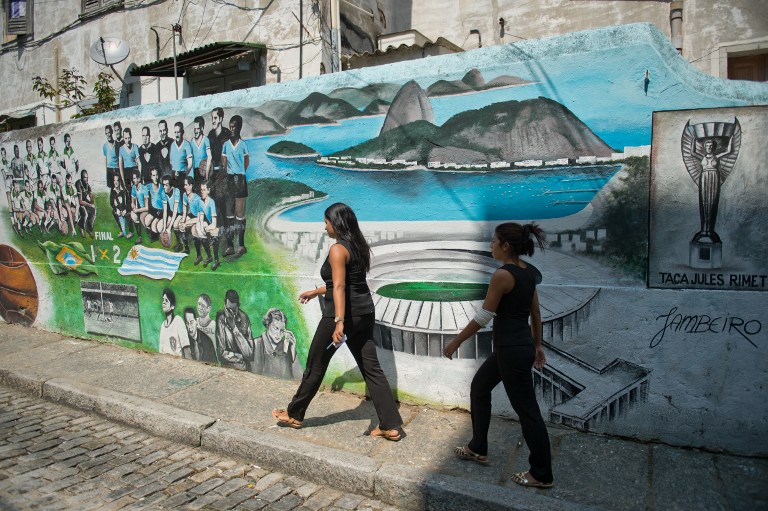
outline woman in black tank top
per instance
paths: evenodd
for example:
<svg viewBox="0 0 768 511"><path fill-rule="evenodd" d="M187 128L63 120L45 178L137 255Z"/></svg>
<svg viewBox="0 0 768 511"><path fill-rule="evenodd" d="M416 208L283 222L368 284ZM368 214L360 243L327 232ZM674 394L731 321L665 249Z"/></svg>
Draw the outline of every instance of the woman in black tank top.
<svg viewBox="0 0 768 511"><path fill-rule="evenodd" d="M444 355L450 359L464 341L475 334L493 318L493 352L479 368L472 381L470 396L473 436L467 445L454 448L458 458L489 464L487 439L491 416L491 391L501 382L520 421L522 432L530 451L528 471L512 474L511 479L520 485L541 488L552 488L553 482L549 436L535 396L531 367L542 368L547 361L542 346L542 325L536 286L541 280L541 274L534 266L520 259L521 255L534 255L534 237L542 250L546 243L541 229L534 224L522 225L510 222L496 227L491 244L492 256L503 264L492 276L483 307L474 318L444 349Z"/></svg>
<svg viewBox="0 0 768 511"><path fill-rule="evenodd" d="M374 317L375 309L366 280L366 274L370 268L370 249L360 229L354 212L346 204L336 203L325 210L326 233L338 242L332 246L320 272L326 286L300 293L299 300L304 303L321 294L325 296L325 310L311 343L301 384L287 409L277 409L272 412L279 424L297 429L301 427L307 408L319 389L331 359L342 343L346 343L364 378L380 422L379 426L366 433L392 441L400 441L402 420L387 380L379 364L373 339Z"/></svg>

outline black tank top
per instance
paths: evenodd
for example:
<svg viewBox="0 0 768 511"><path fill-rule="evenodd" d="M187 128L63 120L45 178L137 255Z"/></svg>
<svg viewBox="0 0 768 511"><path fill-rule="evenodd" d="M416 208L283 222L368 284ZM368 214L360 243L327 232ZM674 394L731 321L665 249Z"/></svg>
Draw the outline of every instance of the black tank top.
<svg viewBox="0 0 768 511"><path fill-rule="evenodd" d="M370 290L367 284L366 275L361 264L354 260L348 242L339 239L337 243L345 247L350 255L350 261L345 265L346 271L345 300L345 317L360 316L374 313L375 310ZM335 307L333 293L332 271L328 255L320 269L320 274L326 285L325 306L323 317L335 317Z"/></svg>
<svg viewBox="0 0 768 511"><path fill-rule="evenodd" d="M533 297L537 283L541 281L541 272L531 264L526 262L527 268L521 268L512 264L505 265L500 268L511 273L515 280L515 286L510 292L503 295L499 303L494 320L493 331L493 338L494 346L509 346L532 345L533 339L528 321Z"/></svg>

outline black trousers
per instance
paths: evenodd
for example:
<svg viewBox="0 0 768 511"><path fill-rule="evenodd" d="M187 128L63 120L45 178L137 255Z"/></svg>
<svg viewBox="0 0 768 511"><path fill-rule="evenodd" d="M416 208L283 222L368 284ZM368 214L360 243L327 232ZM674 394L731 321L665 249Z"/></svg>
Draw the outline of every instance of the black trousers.
<svg viewBox="0 0 768 511"><path fill-rule="evenodd" d="M79 208L80 213L80 217L77 224L80 228L90 233L92 233L94 227L95 215L96 212L95 207L87 205L80 205Z"/></svg>
<svg viewBox="0 0 768 511"><path fill-rule="evenodd" d="M523 435L530 452L530 474L538 481L548 483L553 481L551 462L550 443L546 427L536 400L531 369L535 358L535 350L533 345L499 347L486 359L473 378L470 395L473 436L467 447L479 455L488 455L488 432L491 416L491 392L501 381L511 404L519 418Z"/></svg>
<svg viewBox="0 0 768 511"><path fill-rule="evenodd" d="M366 383L382 429L393 429L399 427L403 422L398 410L386 377L379 363L373 338L374 313L362 316L345 318L346 343L356 361ZM311 344L304 373L298 389L287 409L288 415L293 418L302 421L309 405L319 389L331 359L338 349L331 347L326 349L332 338L335 327L334 319L324 317L320 321Z"/></svg>
<svg viewBox="0 0 768 511"><path fill-rule="evenodd" d="M109 190L113 189L114 182L114 176L116 175L120 176L119 167L106 167L106 182Z"/></svg>

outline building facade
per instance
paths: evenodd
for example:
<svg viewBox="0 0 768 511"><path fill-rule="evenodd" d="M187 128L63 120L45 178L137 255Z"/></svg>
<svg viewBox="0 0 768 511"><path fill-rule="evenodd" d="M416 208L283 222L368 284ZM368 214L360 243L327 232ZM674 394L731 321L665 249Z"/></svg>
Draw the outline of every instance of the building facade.
<svg viewBox="0 0 768 511"><path fill-rule="evenodd" d="M31 0L4 0L0 21L3 27L3 43L0 54L4 93L0 99L0 118L7 130L64 121L95 101L91 88L99 72L111 70L90 57L91 47L102 39L124 41L131 52L114 67L113 86L119 90L119 108L230 91L338 71L530 40L581 30L639 22L653 23L697 70L716 77L765 81L768 49L768 4L759 0L585 1L548 0L521 4L510 0L415 2L411 0L265 0L233 2L172 0L65 0L54 3ZM44 100L30 87L36 75L54 84L63 70L75 68L86 79L86 96L78 106L64 107L60 100ZM174 54L176 58L176 79L173 73Z"/></svg>

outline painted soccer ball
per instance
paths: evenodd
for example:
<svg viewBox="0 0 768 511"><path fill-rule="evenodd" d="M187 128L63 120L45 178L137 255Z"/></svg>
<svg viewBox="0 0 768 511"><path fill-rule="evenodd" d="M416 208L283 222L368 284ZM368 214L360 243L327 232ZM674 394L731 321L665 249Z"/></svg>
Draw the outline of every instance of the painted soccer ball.
<svg viewBox="0 0 768 511"><path fill-rule="evenodd" d="M29 265L25 258L15 249L7 245L0 245L0 314L8 323L16 323L29 326L35 321L38 310L38 292L35 280Z"/></svg>

